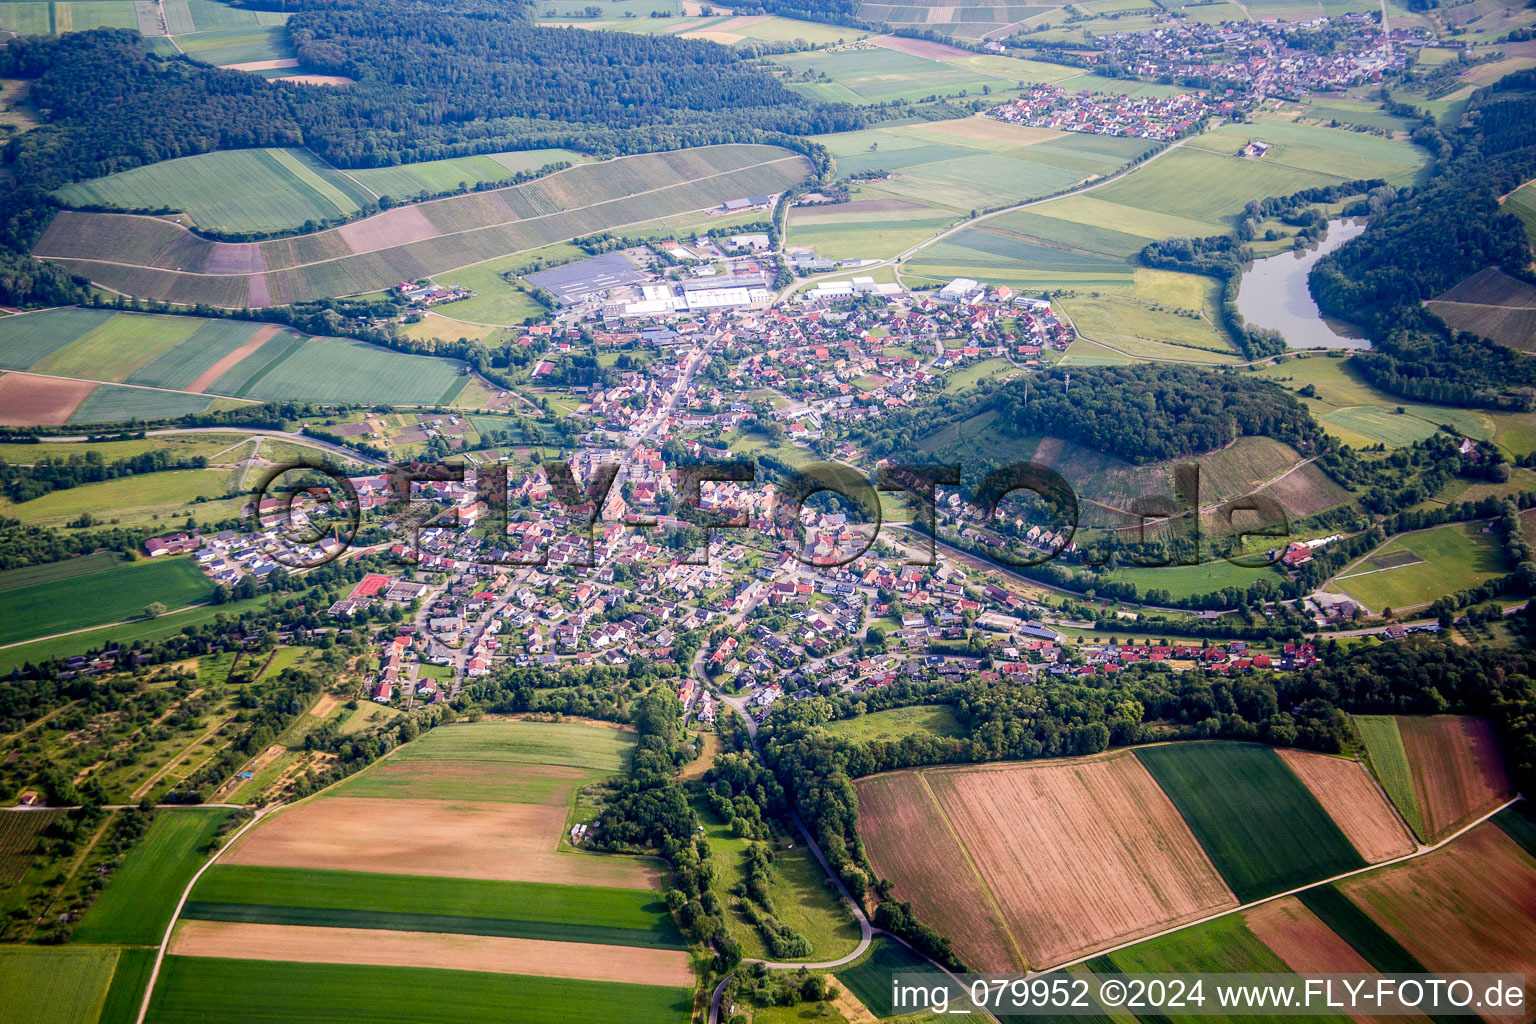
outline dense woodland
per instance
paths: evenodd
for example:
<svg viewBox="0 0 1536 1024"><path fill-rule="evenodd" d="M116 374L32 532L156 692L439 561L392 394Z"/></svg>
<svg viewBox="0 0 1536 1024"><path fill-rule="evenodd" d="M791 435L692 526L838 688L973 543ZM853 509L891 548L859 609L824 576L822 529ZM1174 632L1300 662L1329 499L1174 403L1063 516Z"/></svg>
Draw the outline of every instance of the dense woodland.
<svg viewBox="0 0 1536 1024"><path fill-rule="evenodd" d="M1455 125L1421 125L1413 138L1438 156L1431 180L1423 189L1377 213L1363 234L1317 262L1310 275L1310 289L1323 311L1368 325L1375 350L1351 358L1374 385L1415 400L1518 410L1536 409L1536 359L1450 327L1418 305L1489 265L1530 281L1531 247L1521 221L1499 208L1498 199L1536 175L1536 97L1529 92L1536 84L1536 72L1524 70L1474 94L1467 115Z"/></svg>

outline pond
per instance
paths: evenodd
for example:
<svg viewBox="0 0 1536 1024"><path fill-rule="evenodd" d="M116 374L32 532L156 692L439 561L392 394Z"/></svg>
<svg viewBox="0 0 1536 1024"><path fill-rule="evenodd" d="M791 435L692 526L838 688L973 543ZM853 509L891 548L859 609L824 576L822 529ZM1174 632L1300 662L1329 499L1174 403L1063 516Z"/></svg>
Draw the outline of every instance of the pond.
<svg viewBox="0 0 1536 1024"><path fill-rule="evenodd" d="M1322 257L1364 231L1364 219L1336 219L1329 222L1326 238L1314 249L1287 252L1255 261L1243 275L1237 298L1238 310L1249 324L1278 331L1282 334L1290 348L1369 348L1369 342L1359 328L1322 313L1309 292L1307 279L1312 266Z"/></svg>

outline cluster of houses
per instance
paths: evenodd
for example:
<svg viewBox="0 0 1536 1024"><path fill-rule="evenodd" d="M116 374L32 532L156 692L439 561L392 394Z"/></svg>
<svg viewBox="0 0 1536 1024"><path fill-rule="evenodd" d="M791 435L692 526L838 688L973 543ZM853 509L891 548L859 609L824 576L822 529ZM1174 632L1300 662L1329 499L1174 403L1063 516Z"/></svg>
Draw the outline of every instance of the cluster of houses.
<svg viewBox="0 0 1536 1024"><path fill-rule="evenodd" d="M1163 141L1172 141L1188 133L1218 109L1198 93L1180 93L1165 97L1096 93L1086 89L1070 91L1054 85L1040 84L1031 87L1022 95L991 110L989 116L1008 123L1073 132Z"/></svg>

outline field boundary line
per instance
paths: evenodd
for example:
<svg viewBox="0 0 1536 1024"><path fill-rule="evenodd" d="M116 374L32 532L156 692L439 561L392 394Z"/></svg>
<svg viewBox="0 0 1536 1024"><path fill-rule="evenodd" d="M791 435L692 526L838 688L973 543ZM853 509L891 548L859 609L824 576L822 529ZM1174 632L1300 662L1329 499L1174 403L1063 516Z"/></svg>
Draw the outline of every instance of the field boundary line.
<svg viewBox="0 0 1536 1024"><path fill-rule="evenodd" d="M1408 862L1438 851L1472 830L1484 824L1500 812L1525 799L1521 793L1516 795L1434 844L1422 845L1412 853L1342 873L1244 904L1174 927L1098 951L1093 954L1028 973L1031 977L1083 964L1096 957L1107 955L1233 914L1245 912L1268 903L1353 877Z"/></svg>
<svg viewBox="0 0 1536 1024"><path fill-rule="evenodd" d="M370 195L376 200L381 198L379 194L357 179L345 170L336 166L309 147L301 147L323 165L351 181Z"/></svg>
<svg viewBox="0 0 1536 1024"><path fill-rule="evenodd" d="M151 616L140 616L133 618L59 633L0 645L0 650L61 638L102 629L108 629L152 620ZM162 618L210 605L212 601L204 601L167 611L153 618Z"/></svg>
<svg viewBox="0 0 1536 1024"><path fill-rule="evenodd" d="M247 831L259 821L271 808L257 809L251 819L231 836L198 870L186 886L171 917L158 949L156 959L151 972L135 1024L144 1024L156 982L158 978L173 930L192 890L206 870Z"/></svg>
<svg viewBox="0 0 1536 1024"><path fill-rule="evenodd" d="M1029 961L1024 955L1003 913L996 897L980 872L979 868L964 842L962 837L940 802L926 777L926 771L919 771L917 775L923 789L928 796L965 859L968 866L991 905L993 915L1001 926L1019 962L1027 971Z"/></svg>

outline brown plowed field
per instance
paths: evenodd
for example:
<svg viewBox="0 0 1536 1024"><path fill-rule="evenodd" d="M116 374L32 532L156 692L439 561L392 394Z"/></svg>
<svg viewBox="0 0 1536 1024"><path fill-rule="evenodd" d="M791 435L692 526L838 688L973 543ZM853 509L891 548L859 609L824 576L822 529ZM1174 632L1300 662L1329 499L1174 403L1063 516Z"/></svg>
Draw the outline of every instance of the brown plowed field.
<svg viewBox="0 0 1536 1024"><path fill-rule="evenodd" d="M1536 861L1494 824L1486 823L1438 851L1406 863L1346 880L1337 885L1431 972L1469 971L1525 973L1527 1008L1536 994L1536 867ZM1530 1021L1528 1014L1504 1017L1484 1015L1488 1021Z"/></svg>
<svg viewBox="0 0 1536 1024"><path fill-rule="evenodd" d="M1374 863L1412 853L1417 847L1416 841L1363 765L1351 760L1282 748L1276 751L1313 794L1365 860Z"/></svg>
<svg viewBox="0 0 1536 1024"><path fill-rule="evenodd" d="M857 200L844 203L820 204L812 206L794 207L791 212L791 221L817 217L866 212L883 212L922 209L921 205L898 199L887 199L883 200Z"/></svg>
<svg viewBox="0 0 1536 1024"><path fill-rule="evenodd" d="M11 426L47 426L63 424L90 392L98 386L96 382L68 380L16 372L6 372L0 379L0 423Z"/></svg>
<svg viewBox="0 0 1536 1024"><path fill-rule="evenodd" d="M918 772L904 772L861 779L857 784L861 831L871 863L879 876L892 882L898 898L911 902L919 919L949 937L959 958L973 970L1017 970L1023 966L990 898Z"/></svg>
<svg viewBox="0 0 1536 1024"><path fill-rule="evenodd" d="M940 61L953 58L972 56L969 52L949 45L922 39L892 36L882 36L869 40L877 45L912 55ZM935 12L942 13L939 9L929 7L930 23L935 20L932 16Z"/></svg>
<svg viewBox="0 0 1536 1024"><path fill-rule="evenodd" d="M1251 932L1297 973L1310 974L1344 973L1363 974L1376 973L1375 968L1295 897L1268 902L1244 914L1244 920ZM1408 1016L1377 1017L1356 1014L1352 1019L1367 1024L1421 1024L1427 1018Z"/></svg>
<svg viewBox="0 0 1536 1024"><path fill-rule="evenodd" d="M693 979L685 951L489 936L190 920L181 922L167 951L174 955L292 962L417 967L683 987L692 987Z"/></svg>
<svg viewBox="0 0 1536 1024"><path fill-rule="evenodd" d="M1492 810L1513 795L1496 738L1488 721L1463 716L1405 717L1398 720L1429 842L1439 841L1477 817Z"/></svg>
<svg viewBox="0 0 1536 1024"><path fill-rule="evenodd" d="M338 227L336 231L354 254L439 236L442 232L428 217L421 206L403 206Z"/></svg>
<svg viewBox="0 0 1536 1024"><path fill-rule="evenodd" d="M330 797L287 809L248 833L223 858L226 863L378 872L393 874L429 874L501 880L600 885L625 888L658 888L656 873L647 863L628 858L556 852L566 819L566 807L540 804L454 803L433 800Z"/></svg>
<svg viewBox="0 0 1536 1024"><path fill-rule="evenodd" d="M944 812L957 830L1032 969L1043 968L1238 905L1167 796L1133 755L1122 753L1087 760L927 772L926 777Z"/></svg>

